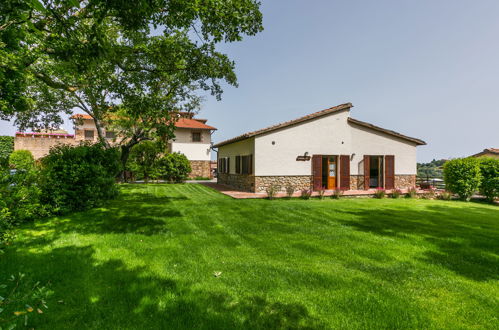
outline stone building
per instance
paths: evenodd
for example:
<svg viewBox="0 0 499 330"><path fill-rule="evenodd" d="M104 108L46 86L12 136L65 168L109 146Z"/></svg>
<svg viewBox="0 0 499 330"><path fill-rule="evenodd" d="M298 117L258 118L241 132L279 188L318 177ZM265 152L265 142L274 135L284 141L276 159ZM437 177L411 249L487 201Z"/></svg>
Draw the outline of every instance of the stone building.
<svg viewBox="0 0 499 330"><path fill-rule="evenodd" d="M272 184L280 186L282 191L290 184L295 190L310 189L317 190L321 189L366 190L374 188L382 188L389 189L414 187L416 183L416 146L425 145L424 141L351 118L350 111L352 104L348 103L327 109L293 120L252 132L246 133L214 145L218 150L218 182L251 192L262 192Z"/></svg>
<svg viewBox="0 0 499 330"><path fill-rule="evenodd" d="M168 142L168 152L181 152L188 158L191 164L192 170L190 177L212 177L210 164L211 156L211 134L217 129L206 124L207 120L194 118L194 115L190 113L181 113L176 123L175 138ZM81 141L98 142L98 136L95 124L91 116L84 114L77 114L70 117L74 122L75 134L68 134L64 131L52 131L29 133L16 133L14 141L14 150L22 149L31 151L36 160L46 155L52 147L58 144L67 144L78 145ZM111 145L119 138L113 131L104 129L105 138L109 141Z"/></svg>

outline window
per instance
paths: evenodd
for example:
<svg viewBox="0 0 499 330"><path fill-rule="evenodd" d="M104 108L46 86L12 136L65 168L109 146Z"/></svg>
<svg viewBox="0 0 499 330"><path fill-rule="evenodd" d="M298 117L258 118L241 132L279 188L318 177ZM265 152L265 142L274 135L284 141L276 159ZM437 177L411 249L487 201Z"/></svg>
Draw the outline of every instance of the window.
<svg viewBox="0 0 499 330"><path fill-rule="evenodd" d="M236 156L236 174L241 174L241 156Z"/></svg>
<svg viewBox="0 0 499 330"><path fill-rule="evenodd" d="M85 140L94 140L94 130L84 130L84 134Z"/></svg>
<svg viewBox="0 0 499 330"><path fill-rule="evenodd" d="M219 166L218 171L220 173L230 173L230 159L229 157L219 158L218 168Z"/></svg>
<svg viewBox="0 0 499 330"><path fill-rule="evenodd" d="M201 132L192 132L192 142L201 142Z"/></svg>
<svg viewBox="0 0 499 330"><path fill-rule="evenodd" d="M242 167L241 165L241 174L252 174L252 172L253 156L251 155L241 156Z"/></svg>
<svg viewBox="0 0 499 330"><path fill-rule="evenodd" d="M106 131L106 138L109 139L114 139L116 135L115 132L111 131Z"/></svg>

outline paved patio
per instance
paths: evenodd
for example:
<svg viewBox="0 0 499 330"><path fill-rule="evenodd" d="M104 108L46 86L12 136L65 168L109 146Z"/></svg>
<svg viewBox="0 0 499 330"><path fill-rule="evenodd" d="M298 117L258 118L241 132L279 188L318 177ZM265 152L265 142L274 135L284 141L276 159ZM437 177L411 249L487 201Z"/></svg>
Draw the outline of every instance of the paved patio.
<svg viewBox="0 0 499 330"><path fill-rule="evenodd" d="M199 182L199 183L214 189L226 195L236 199L258 199L267 198L267 193L263 192L259 193L255 193L237 190L233 187L228 186L223 184L219 184L215 182ZM343 191L342 196L361 197L366 197L374 195L376 189L372 189L368 190L349 190ZM284 192L280 192L276 194L276 198L280 198L287 197L287 194ZM323 196L330 196L334 194L334 190L326 190ZM302 192L296 191L293 195L293 197L300 197ZM319 196L319 192L313 192L311 196ZM418 190L418 194L424 193L424 190ZM403 194L407 192L407 189L402 189ZM391 190L386 190L387 194L391 193Z"/></svg>

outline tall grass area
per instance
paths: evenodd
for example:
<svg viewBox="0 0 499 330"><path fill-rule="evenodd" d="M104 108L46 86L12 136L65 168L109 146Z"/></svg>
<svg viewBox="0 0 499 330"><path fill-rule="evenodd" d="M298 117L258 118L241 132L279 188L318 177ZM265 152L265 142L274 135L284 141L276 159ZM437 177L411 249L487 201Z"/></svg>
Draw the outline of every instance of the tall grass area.
<svg viewBox="0 0 499 330"><path fill-rule="evenodd" d="M360 329L371 328L450 328L499 328L499 210L496 206L473 203L408 199L234 200L200 184L152 185L124 185L120 196L103 207L24 225L16 230L17 238L0 257L0 278L8 278L10 274L25 273L28 280L39 281L53 292L47 301L49 310L30 319L29 326L39 329L122 329L133 328L137 329L326 328Z"/></svg>

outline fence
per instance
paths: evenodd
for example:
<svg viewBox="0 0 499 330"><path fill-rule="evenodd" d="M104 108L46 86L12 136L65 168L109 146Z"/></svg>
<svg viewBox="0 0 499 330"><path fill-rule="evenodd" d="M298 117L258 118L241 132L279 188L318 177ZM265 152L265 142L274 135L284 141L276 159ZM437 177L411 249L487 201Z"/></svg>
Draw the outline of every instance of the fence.
<svg viewBox="0 0 499 330"><path fill-rule="evenodd" d="M416 179L416 184L422 189L427 189L431 187L438 189L445 189L445 183L442 178L421 177L419 175Z"/></svg>

